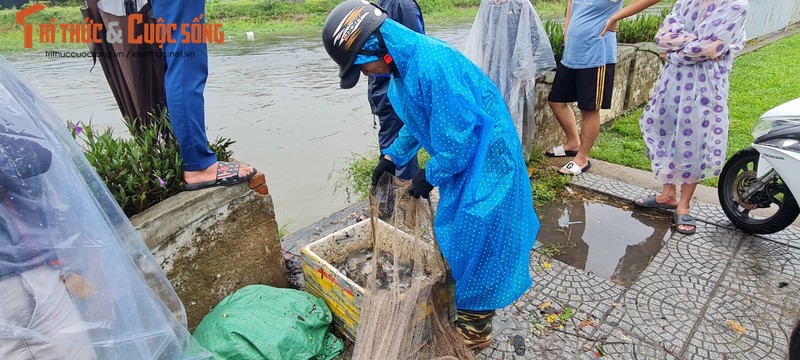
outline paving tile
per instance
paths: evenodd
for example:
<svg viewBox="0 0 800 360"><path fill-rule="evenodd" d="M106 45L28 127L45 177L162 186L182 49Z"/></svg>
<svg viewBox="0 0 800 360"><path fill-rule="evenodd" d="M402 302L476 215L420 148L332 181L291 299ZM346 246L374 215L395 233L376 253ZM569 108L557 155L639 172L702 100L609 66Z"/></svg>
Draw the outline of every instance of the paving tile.
<svg viewBox="0 0 800 360"><path fill-rule="evenodd" d="M552 281L536 288L538 298L543 301L554 301L583 311L597 318L602 318L608 312L624 290L622 286L615 284L609 280L603 279L579 269L567 267L558 274L558 281Z"/></svg>
<svg viewBox="0 0 800 360"><path fill-rule="evenodd" d="M596 360L600 349L607 356L602 359L627 360L677 360L677 358L669 354L665 351L660 346L651 344L646 340L637 338L621 329L603 325L594 336L596 338L602 338L602 341L591 344L591 348L587 351L582 351L575 356L574 360ZM603 335L598 334L601 331Z"/></svg>
<svg viewBox="0 0 800 360"><path fill-rule="evenodd" d="M706 358L749 359L757 358L772 359L781 359L785 357L788 347L788 336L793 322L785 318L775 306L768 305L756 298L728 289L720 288L714 295L708 305L703 318L699 323L684 354L690 358ZM738 325L741 325L741 333L737 332Z"/></svg>
<svg viewBox="0 0 800 360"><path fill-rule="evenodd" d="M793 226L791 226L783 230L773 234L763 235L759 235L766 239L791 246L800 248L800 229Z"/></svg>
<svg viewBox="0 0 800 360"><path fill-rule="evenodd" d="M623 296L618 307L614 308L604 321L605 325L616 327L636 338L645 339L669 351L675 351L683 348L695 324L699 321L703 309L714 289L715 282L687 275L681 275L657 272L648 268Z"/></svg>
<svg viewBox="0 0 800 360"><path fill-rule="evenodd" d="M665 274L686 275L716 282L721 276L728 263L734 255L737 247L742 238L741 234L729 229L718 227L703 223L697 223L697 233L690 235L675 233L666 243L664 247L653 259L650 265L642 272L649 274Z"/></svg>
<svg viewBox="0 0 800 360"><path fill-rule="evenodd" d="M571 181L573 185L614 196L627 200L632 201L640 196L652 193L652 190L618 181L613 179L606 178L601 176L589 173L585 173L574 177Z"/></svg>
<svg viewBox="0 0 800 360"><path fill-rule="evenodd" d="M756 298L763 302L783 307L791 311L786 315L794 315L793 318L797 318L800 311L800 260L800 250L789 246L767 240L756 236L746 235L737 256L732 259L729 270L721 283L722 286Z"/></svg>

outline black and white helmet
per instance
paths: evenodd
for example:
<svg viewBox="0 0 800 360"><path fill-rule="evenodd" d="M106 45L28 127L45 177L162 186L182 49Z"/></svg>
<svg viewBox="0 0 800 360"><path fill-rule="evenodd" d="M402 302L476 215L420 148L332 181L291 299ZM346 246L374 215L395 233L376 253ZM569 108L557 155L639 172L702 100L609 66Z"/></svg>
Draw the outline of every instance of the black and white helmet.
<svg viewBox="0 0 800 360"><path fill-rule="evenodd" d="M328 54L339 66L340 87L347 89L355 86L359 78L360 67L352 65L361 48L373 32L379 28L388 16L386 12L376 5L365 0L346 0L334 8L328 16L323 27L323 44Z"/></svg>

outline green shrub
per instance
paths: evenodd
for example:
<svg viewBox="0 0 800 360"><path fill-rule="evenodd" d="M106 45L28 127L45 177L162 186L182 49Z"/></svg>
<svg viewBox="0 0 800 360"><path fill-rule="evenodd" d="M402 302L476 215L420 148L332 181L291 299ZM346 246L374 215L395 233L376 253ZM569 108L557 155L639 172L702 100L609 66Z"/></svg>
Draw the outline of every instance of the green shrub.
<svg viewBox="0 0 800 360"><path fill-rule="evenodd" d="M564 48L564 36L563 25L561 22L550 19L545 21L544 24L545 30L550 40L551 46L557 63L559 63L562 57Z"/></svg>
<svg viewBox="0 0 800 360"><path fill-rule="evenodd" d="M618 24L617 35L618 43L626 43L653 42L656 34L661 24L669 12L669 9L664 9L659 13L648 13L621 20ZM560 62L563 52L564 37L563 24L562 22L550 19L544 22L545 30L550 40L553 51L557 62Z"/></svg>
<svg viewBox="0 0 800 360"><path fill-rule="evenodd" d="M339 170L341 176L337 183L336 189L344 189L349 200L353 199L360 200L366 200L371 183L373 171L377 165L379 160L377 151L366 154L354 154L352 155L346 168ZM424 168L431 156L423 148L417 155L420 168Z"/></svg>
<svg viewBox="0 0 800 360"><path fill-rule="evenodd" d="M91 125L80 122L67 124L74 138L79 141L85 155L127 216L132 216L181 191L184 185L182 178L181 158L179 154L177 141L174 136L165 110L151 113L153 121L140 123L134 130L133 122L126 119L125 123L130 134L130 138L115 137L112 129L108 128L98 133ZM210 146L220 160L228 160L231 153L227 148L235 142L228 139L218 137Z"/></svg>
<svg viewBox="0 0 800 360"><path fill-rule="evenodd" d="M624 43L653 42L660 25L669 13L669 9L664 9L659 13L649 13L643 14L622 20L618 23L617 38L619 43Z"/></svg>

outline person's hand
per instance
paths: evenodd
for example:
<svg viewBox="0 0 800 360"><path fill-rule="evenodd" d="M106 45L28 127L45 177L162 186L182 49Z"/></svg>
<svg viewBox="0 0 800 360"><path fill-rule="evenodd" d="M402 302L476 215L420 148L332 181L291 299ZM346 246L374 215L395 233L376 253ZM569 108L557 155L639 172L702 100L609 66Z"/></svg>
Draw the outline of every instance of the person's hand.
<svg viewBox="0 0 800 360"><path fill-rule="evenodd" d="M396 169L396 164L395 164L384 156L382 155L378 164L373 172L372 179L372 186L377 185L380 178L385 171L393 175Z"/></svg>
<svg viewBox="0 0 800 360"><path fill-rule="evenodd" d="M427 180L425 176L425 169L420 169L419 171L412 180L412 184L410 189L408 191L409 194L415 198L419 198L420 196L423 198L428 199L433 187Z"/></svg>
<svg viewBox="0 0 800 360"><path fill-rule="evenodd" d="M617 30L618 24L618 20L617 20L613 17L612 16L606 23L599 35L600 37L604 36L606 32L616 32Z"/></svg>
<svg viewBox="0 0 800 360"><path fill-rule="evenodd" d="M659 55L660 59L665 60L666 60L667 57L667 53L665 52L660 52Z"/></svg>

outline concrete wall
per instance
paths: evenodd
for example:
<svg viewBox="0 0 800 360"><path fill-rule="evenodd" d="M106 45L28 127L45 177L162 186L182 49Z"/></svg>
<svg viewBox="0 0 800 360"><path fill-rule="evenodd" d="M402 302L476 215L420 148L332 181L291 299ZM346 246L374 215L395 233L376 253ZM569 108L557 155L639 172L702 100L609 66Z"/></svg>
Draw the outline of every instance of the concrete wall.
<svg viewBox="0 0 800 360"><path fill-rule="evenodd" d="M601 123L605 124L621 115L642 105L649 99L650 95L663 66L654 45L649 43L641 43L630 45L620 45L618 51L618 61L616 65L613 96L611 109L601 111ZM552 86L555 72L551 72L546 76L544 81L536 85L537 97L535 108L535 135L531 139L526 139L523 145L527 148L537 148L541 150L561 143L566 139L554 115L547 104L547 97ZM581 118L576 104L571 104L572 109L576 112L578 124L580 124ZM523 131L530 132L529 128Z"/></svg>
<svg viewBox="0 0 800 360"><path fill-rule="evenodd" d="M189 328L193 331L202 318L224 297L244 286L252 284L264 284L277 287L288 287L285 264L282 254L272 199L269 194L263 195L249 189L247 185L214 188L200 191L183 192L130 219L153 252L186 308ZM262 183L261 192L267 192Z"/></svg>

